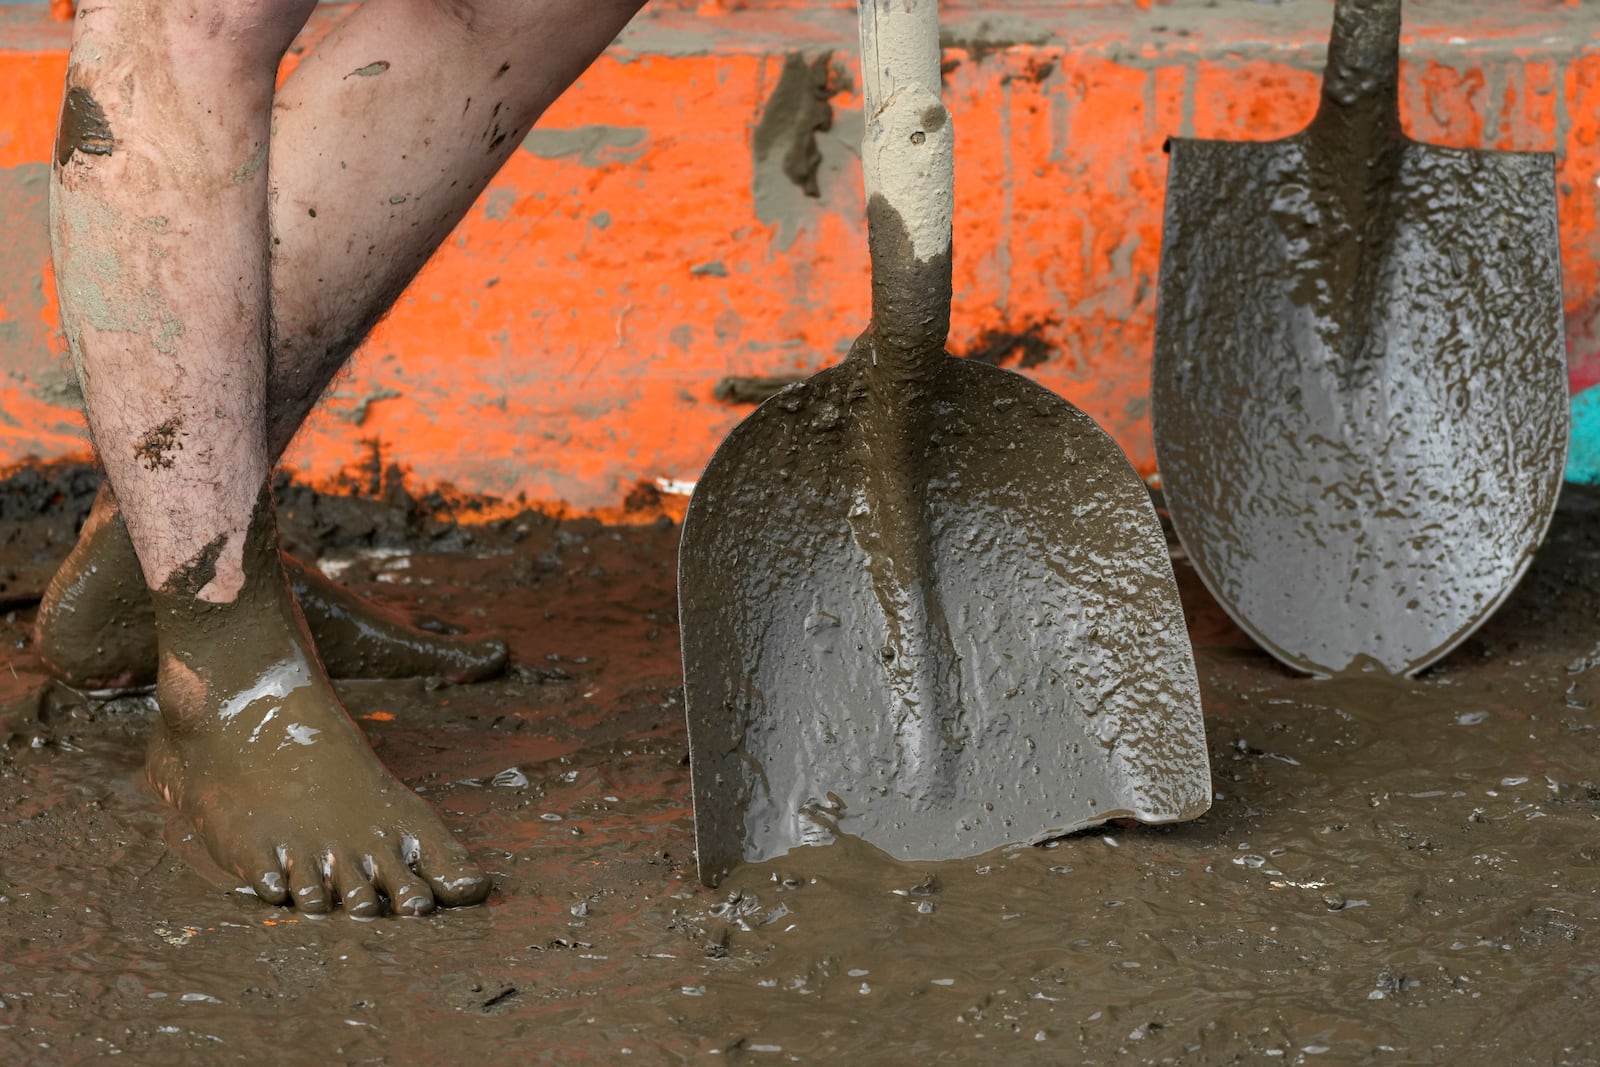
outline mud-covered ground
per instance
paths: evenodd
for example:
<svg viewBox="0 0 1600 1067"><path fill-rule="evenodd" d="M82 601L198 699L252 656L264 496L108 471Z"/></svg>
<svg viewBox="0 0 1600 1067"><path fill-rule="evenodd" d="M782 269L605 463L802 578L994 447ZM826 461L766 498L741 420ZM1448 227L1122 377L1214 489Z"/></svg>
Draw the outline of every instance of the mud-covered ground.
<svg viewBox="0 0 1600 1067"><path fill-rule="evenodd" d="M488 906L421 919L306 919L235 892L140 783L141 745L152 710L135 700L97 707L40 687L28 646L29 600L65 551L93 476L56 471L0 486L0 699L11 701L0 759L0 1062L55 1064L121 1054L136 1062L509 1063L1159 1063L1600 1064L1600 913L1600 493L1569 490L1544 552L1516 596L1481 633L1418 681L1317 682L1291 676L1249 645L1179 561L1205 693L1217 802L1201 821L1169 829L1118 828L949 864L902 864L850 844L804 850L706 891L695 882L673 585L676 527L664 521L618 528L528 516L475 527L418 519L403 492L380 503L283 494L290 541L374 599L507 636L518 666L506 679L463 688L428 681L348 684L342 691L384 759L435 802L496 875Z"/></svg>

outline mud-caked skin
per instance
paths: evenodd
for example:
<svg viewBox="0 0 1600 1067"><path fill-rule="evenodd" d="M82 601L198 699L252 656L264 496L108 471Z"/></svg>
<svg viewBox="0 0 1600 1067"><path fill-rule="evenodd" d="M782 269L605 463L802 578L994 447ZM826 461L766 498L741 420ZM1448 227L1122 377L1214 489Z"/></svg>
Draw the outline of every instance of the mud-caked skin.
<svg viewBox="0 0 1600 1067"><path fill-rule="evenodd" d="M64 84L67 97L50 179L50 230L62 328L82 391L92 436L151 594L162 722L148 759L153 784L195 822L214 856L271 901L372 913L385 895L401 913L482 900L489 886L426 806L384 770L339 705L295 599L273 535L269 486L274 463L325 386L522 142L534 122L615 37L643 0L373 0L338 21L280 84L281 62L317 7L315 0L119 0L78 6ZM337 651L367 657L373 634L355 626ZM64 575L61 587L85 592L87 566ZM138 625L109 628L131 644ZM67 658L57 633L51 659ZM56 599L45 621L65 615ZM92 628L82 646L102 647Z"/></svg>
<svg viewBox="0 0 1600 1067"><path fill-rule="evenodd" d="M420 916L440 906L472 905L484 901L492 885L426 803L386 770L340 704L314 652L276 548L269 491L263 491L244 546L245 584L232 604L214 604L195 595L210 580L208 560L181 570L150 597L159 643L157 698L162 713L146 759L150 782L161 795L192 819L215 860L271 904L291 904L309 914L325 913L337 904L357 918L378 915L385 897L396 914Z"/></svg>
<svg viewBox="0 0 1600 1067"><path fill-rule="evenodd" d="M71 554L54 576L40 606L35 627L35 645L41 661L59 682L90 692L146 689L156 683L158 663L156 630L149 594L132 545L109 488L102 488ZM394 678L437 675L461 684L493 677L504 670L508 656L504 641L434 634L417 628L359 597L285 553L281 561L326 673L336 678Z"/></svg>

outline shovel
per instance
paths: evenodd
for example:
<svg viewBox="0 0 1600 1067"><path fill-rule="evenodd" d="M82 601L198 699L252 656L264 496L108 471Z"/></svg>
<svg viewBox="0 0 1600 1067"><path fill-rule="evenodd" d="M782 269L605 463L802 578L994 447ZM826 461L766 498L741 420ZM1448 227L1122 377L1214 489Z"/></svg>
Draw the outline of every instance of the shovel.
<svg viewBox="0 0 1600 1067"><path fill-rule="evenodd" d="M1400 0L1338 0L1318 114L1304 132L1264 144L1177 139L1171 142L1152 390L1152 419L1166 502L1183 547L1216 600L1270 653L1294 669L1323 676L1375 668L1396 675L1412 675L1450 651L1491 615L1523 575L1552 518L1564 467L1568 422L1554 163L1550 154L1471 151L1420 144L1402 135L1398 108Z"/></svg>
<svg viewBox="0 0 1600 1067"><path fill-rule="evenodd" d="M699 874L711 886L734 866L849 833L900 859L945 860L1056 836L1122 816L1155 823L1194 818L1208 807L1211 790L1195 670L1166 545L1144 485L1113 441L1076 408L1017 374L946 355L951 293L952 127L941 100L937 10L934 0L859 0L867 125L863 148L872 271L872 322L843 362L772 396L722 443L698 483L685 515L678 579Z"/></svg>

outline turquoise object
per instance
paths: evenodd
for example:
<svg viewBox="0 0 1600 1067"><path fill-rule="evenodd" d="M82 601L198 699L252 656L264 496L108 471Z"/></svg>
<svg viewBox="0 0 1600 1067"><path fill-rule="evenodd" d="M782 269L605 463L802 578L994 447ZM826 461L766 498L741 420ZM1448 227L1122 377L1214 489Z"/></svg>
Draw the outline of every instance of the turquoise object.
<svg viewBox="0 0 1600 1067"><path fill-rule="evenodd" d="M1567 465L1565 475L1566 481L1589 485L1600 485L1600 384L1573 396L1571 404L1571 432Z"/></svg>

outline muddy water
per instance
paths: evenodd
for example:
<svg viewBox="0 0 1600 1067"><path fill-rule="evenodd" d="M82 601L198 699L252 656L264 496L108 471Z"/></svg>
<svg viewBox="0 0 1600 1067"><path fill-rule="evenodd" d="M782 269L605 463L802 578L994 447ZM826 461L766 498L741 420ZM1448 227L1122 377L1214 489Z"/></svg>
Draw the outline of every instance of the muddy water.
<svg viewBox="0 0 1600 1067"><path fill-rule="evenodd" d="M0 1062L56 1064L122 1052L136 1062L434 1062L1255 1063L1598 1063L1596 886L1600 879L1600 494L1567 494L1544 552L1508 607L1467 644L1414 682L1297 679L1251 646L1179 562L1206 704L1217 800L1201 821L1167 829L1115 828L954 864L901 864L848 842L738 871L715 893L695 882L672 582L675 527L606 528L529 519L422 538L451 552L406 550L384 524L322 548L343 582L389 603L505 633L519 665L514 677L460 688L429 681L348 684L344 695L390 765L436 803L496 876L488 905L424 919L308 920L234 892L218 871L198 871L186 832L139 784L140 747L151 713L136 700L95 707L37 690L22 608L4 617L0 697L14 700L0 770ZM60 518L0 523L0 575L11 598L66 551ZM291 532L301 546L329 541L322 527Z"/></svg>

